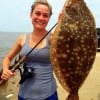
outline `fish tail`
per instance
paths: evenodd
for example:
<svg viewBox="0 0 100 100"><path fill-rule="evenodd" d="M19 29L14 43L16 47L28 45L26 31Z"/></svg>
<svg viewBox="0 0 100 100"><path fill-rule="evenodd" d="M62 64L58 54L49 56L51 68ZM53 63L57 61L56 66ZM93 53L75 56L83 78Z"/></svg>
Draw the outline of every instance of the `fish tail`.
<svg viewBox="0 0 100 100"><path fill-rule="evenodd" d="M79 100L78 92L74 93L73 95L73 93L69 93L69 94L66 100Z"/></svg>

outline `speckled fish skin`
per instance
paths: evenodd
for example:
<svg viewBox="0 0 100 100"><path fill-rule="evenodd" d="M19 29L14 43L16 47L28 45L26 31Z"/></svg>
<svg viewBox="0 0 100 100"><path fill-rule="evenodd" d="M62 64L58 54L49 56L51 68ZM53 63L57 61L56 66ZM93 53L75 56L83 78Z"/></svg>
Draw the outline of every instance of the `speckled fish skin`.
<svg viewBox="0 0 100 100"><path fill-rule="evenodd" d="M79 100L78 91L80 87L88 75L93 65L95 59L97 46L97 38L96 29L95 20L91 12L88 8L84 0L69 0L65 2L65 4L63 12L64 15L61 21L59 21L57 26L54 31L52 35L52 39L51 43L50 54L51 62L54 68L55 73L59 81L64 88L65 89L69 92L69 96L68 96L67 100Z"/></svg>

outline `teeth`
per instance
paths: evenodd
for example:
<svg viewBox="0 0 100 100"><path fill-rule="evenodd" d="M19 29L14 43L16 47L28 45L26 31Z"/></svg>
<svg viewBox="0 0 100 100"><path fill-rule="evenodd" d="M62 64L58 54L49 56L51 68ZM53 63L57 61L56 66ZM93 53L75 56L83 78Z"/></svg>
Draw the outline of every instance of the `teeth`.
<svg viewBox="0 0 100 100"><path fill-rule="evenodd" d="M43 23L38 22L38 24L41 24L42 26Z"/></svg>
<svg viewBox="0 0 100 100"><path fill-rule="evenodd" d="M38 24L42 25L44 23L38 22Z"/></svg>
<svg viewBox="0 0 100 100"><path fill-rule="evenodd" d="M38 21L36 22L41 25L45 23Z"/></svg>

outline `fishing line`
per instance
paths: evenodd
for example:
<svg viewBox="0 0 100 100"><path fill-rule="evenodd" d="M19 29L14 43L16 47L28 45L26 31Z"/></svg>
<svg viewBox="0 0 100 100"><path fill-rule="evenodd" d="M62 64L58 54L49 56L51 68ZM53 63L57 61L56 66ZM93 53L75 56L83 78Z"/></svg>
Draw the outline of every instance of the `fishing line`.
<svg viewBox="0 0 100 100"><path fill-rule="evenodd" d="M47 33L43 36L33 48L26 54L26 57L37 47L44 38L48 35L57 24L57 22Z"/></svg>

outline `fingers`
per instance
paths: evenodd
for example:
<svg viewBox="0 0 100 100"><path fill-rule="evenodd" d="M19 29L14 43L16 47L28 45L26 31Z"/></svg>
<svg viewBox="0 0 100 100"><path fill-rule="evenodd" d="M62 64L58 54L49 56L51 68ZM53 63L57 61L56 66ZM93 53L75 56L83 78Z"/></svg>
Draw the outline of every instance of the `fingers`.
<svg viewBox="0 0 100 100"><path fill-rule="evenodd" d="M62 20L62 19L64 15L62 12L61 12L58 17L58 21Z"/></svg>
<svg viewBox="0 0 100 100"><path fill-rule="evenodd" d="M7 80L11 78L11 77L15 75L15 73L13 73L9 70L6 70L5 72L4 70L1 76L2 79Z"/></svg>

